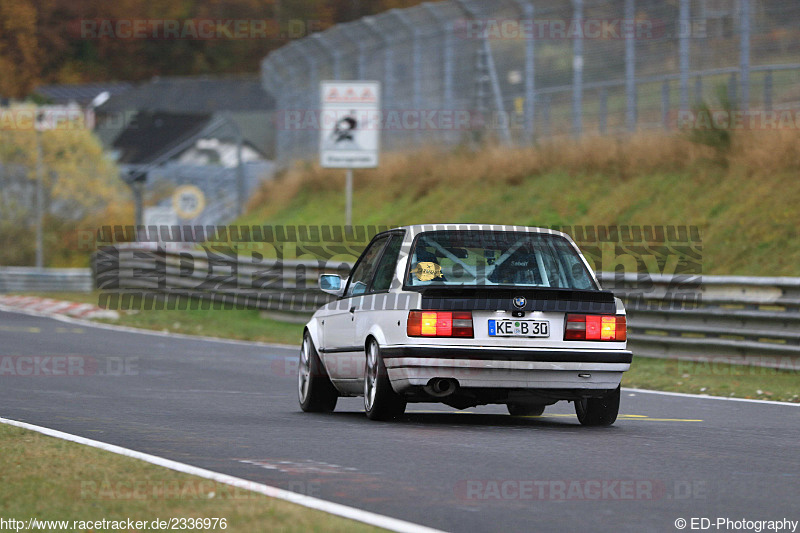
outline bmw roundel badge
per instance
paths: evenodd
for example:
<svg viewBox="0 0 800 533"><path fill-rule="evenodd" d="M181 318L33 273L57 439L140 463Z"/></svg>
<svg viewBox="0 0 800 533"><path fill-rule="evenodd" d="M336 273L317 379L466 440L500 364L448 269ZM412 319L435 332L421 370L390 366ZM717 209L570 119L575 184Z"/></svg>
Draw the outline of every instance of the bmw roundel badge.
<svg viewBox="0 0 800 533"><path fill-rule="evenodd" d="M519 309L524 309L526 305L526 298L522 297L514 297L513 302L514 306Z"/></svg>

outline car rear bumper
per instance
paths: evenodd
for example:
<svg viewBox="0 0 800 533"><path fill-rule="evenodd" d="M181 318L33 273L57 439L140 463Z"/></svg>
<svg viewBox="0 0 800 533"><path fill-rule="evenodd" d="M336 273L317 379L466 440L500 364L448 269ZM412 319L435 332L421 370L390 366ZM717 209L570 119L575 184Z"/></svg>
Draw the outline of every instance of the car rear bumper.
<svg viewBox="0 0 800 533"><path fill-rule="evenodd" d="M392 386L400 394L412 387L425 386L433 378L454 378L461 388L538 389L615 389L620 383L622 374L629 369L632 356L630 351L578 351L499 349L480 349L425 347L385 347L381 351Z"/></svg>
<svg viewBox="0 0 800 533"><path fill-rule="evenodd" d="M474 360L568 363L625 363L630 364L632 360L632 352L625 350L568 350L503 348L431 346L407 346L381 347L381 354L384 360L400 358L422 358L464 360L468 361Z"/></svg>

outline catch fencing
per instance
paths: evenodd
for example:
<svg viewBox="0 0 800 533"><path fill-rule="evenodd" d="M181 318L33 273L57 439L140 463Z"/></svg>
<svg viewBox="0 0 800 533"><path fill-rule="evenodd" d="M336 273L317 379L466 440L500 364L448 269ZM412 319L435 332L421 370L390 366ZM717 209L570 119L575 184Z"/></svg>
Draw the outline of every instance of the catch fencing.
<svg viewBox="0 0 800 533"><path fill-rule="evenodd" d="M388 12L339 25L283 46L262 60L262 84L276 99L276 150L279 163L316 158L319 144L319 85L322 80L379 80L383 86L382 148L387 151L434 145L473 145L490 139L508 145L524 145L553 138L696 126L697 116L684 114L703 101L712 109L726 107L718 97L722 89L733 108L746 112L758 111L749 127L775 127L776 111L790 113L788 120L796 128L800 66L800 3L795 0L576 0L448 0Z"/></svg>

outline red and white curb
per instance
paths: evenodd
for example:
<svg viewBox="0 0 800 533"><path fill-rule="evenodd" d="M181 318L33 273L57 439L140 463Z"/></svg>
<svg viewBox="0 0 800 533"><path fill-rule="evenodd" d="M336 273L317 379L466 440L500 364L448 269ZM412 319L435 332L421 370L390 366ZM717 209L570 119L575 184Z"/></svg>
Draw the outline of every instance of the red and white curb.
<svg viewBox="0 0 800 533"><path fill-rule="evenodd" d="M115 320L119 318L118 312L113 310L104 309L92 304L85 304L39 297L29 296L16 296L0 295L0 306L9 310L15 310L33 312L48 315L63 315L77 318L92 319L110 319Z"/></svg>

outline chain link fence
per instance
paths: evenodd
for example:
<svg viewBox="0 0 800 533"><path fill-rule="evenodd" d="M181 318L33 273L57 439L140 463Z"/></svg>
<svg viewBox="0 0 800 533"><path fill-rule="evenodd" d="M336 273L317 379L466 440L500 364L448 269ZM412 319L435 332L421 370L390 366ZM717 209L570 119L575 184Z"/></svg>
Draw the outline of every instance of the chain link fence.
<svg viewBox="0 0 800 533"><path fill-rule="evenodd" d="M800 3L795 0L544 0L448 0L385 13L336 26L278 49L262 61L263 86L276 97L276 150L279 163L316 158L319 144L319 83L323 80L380 80L383 90L382 150L393 151L432 145L472 145L490 140L510 145L524 145L543 140L629 132L648 129L675 129L682 115L704 100L712 108L725 105L717 100L721 90L741 112L789 110L797 128L796 108L800 98Z"/></svg>

